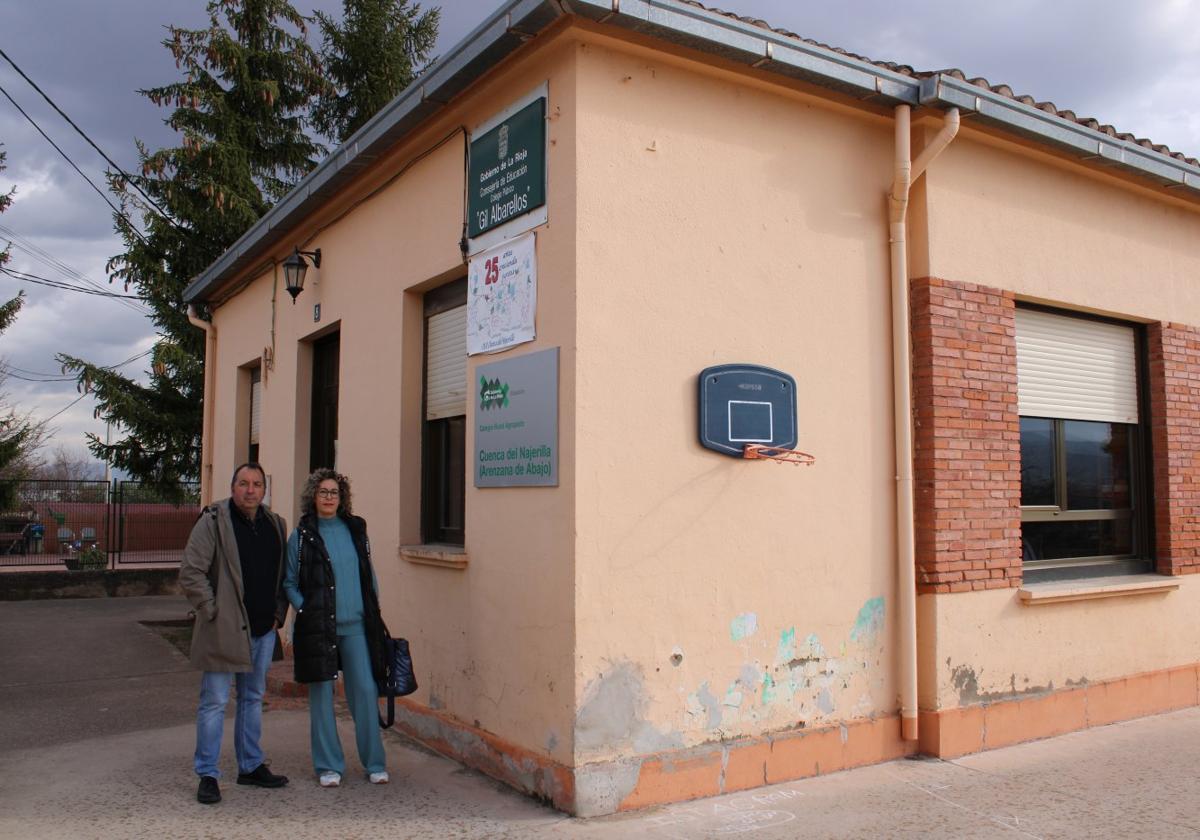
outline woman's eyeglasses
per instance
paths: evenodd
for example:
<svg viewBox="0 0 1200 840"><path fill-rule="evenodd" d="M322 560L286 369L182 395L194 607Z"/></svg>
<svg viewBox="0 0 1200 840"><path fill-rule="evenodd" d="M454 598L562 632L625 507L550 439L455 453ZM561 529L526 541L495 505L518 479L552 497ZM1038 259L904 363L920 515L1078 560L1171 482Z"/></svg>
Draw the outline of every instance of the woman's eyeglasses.
<svg viewBox="0 0 1200 840"><path fill-rule="evenodd" d="M316 494L317 496L328 499L338 498L341 492L337 489L319 489Z"/></svg>

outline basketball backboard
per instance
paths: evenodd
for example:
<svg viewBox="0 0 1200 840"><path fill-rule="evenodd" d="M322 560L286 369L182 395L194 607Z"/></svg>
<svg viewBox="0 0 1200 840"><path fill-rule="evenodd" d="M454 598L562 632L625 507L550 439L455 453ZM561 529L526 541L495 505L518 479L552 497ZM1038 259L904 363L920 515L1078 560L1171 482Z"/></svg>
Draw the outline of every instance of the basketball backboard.
<svg viewBox="0 0 1200 840"><path fill-rule="evenodd" d="M699 376L699 435L701 444L705 447L733 457L742 458L747 444L762 444L788 449L794 448L798 438L796 418L796 387L794 377L777 370L753 364L728 364L706 368Z"/></svg>

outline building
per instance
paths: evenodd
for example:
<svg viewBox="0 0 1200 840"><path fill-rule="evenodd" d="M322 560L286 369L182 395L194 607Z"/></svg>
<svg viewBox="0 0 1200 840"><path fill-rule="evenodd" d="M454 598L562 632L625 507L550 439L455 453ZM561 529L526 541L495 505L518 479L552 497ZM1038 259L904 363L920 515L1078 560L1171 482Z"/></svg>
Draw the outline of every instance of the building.
<svg viewBox="0 0 1200 840"><path fill-rule="evenodd" d="M575 814L592 815L746 788L920 752L947 757L1200 703L1200 577L1200 435L1200 168L1197 161L953 71L927 74L859 58L681 0L510 0L308 177L187 290L210 307L204 493L253 451L267 464L275 507L295 520L297 488L311 465L334 463L354 480L357 510L369 520L386 620L412 643L422 689L398 712L415 738ZM796 446L817 459L801 469L724 455L699 444L701 370L746 362L794 377ZM320 250L294 303L285 293L284 264Z"/></svg>

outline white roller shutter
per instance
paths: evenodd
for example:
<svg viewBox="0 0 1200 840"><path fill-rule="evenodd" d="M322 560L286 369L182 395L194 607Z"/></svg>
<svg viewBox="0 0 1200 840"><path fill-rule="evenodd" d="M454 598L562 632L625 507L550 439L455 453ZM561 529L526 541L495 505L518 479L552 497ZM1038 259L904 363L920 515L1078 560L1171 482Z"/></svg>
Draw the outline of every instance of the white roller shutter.
<svg viewBox="0 0 1200 840"><path fill-rule="evenodd" d="M1133 328L1109 323L1019 308L1016 312L1016 337L1019 415L1026 416L1129 423L1138 423L1135 335Z"/></svg>
<svg viewBox="0 0 1200 840"><path fill-rule="evenodd" d="M261 368L255 368L251 373L250 412L250 438L248 442L252 445L259 444L260 438L262 395Z"/></svg>
<svg viewBox="0 0 1200 840"><path fill-rule="evenodd" d="M466 340L467 306L461 306L430 316L427 320L426 353L426 419L430 420L466 414L467 383L466 378L467 356Z"/></svg>

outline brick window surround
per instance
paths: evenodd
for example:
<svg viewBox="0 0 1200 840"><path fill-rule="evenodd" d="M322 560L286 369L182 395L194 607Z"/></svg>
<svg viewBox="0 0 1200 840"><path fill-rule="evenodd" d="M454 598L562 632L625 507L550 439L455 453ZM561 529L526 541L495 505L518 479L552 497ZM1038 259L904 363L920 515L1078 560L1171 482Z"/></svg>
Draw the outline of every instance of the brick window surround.
<svg viewBox="0 0 1200 840"><path fill-rule="evenodd" d="M910 290L913 367L915 513L917 584L919 593L943 593L1014 587L1022 582L1020 487L1020 428L1017 410L1017 378L1014 295L1003 290L927 277L912 280Z"/></svg>
<svg viewBox="0 0 1200 840"><path fill-rule="evenodd" d="M1200 378L1200 329L1176 323L1154 323L1147 326L1148 364L1150 400L1150 428L1153 462L1154 517L1157 570L1160 574L1174 575L1200 572Z"/></svg>

